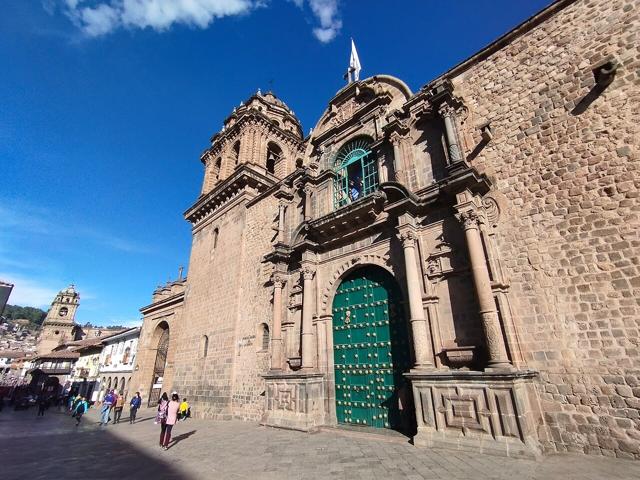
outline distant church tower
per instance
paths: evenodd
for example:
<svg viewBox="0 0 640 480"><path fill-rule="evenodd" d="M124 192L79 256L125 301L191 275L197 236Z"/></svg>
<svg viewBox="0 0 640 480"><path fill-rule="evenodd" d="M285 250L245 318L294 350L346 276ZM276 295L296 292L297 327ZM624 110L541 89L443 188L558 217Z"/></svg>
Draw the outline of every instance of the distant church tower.
<svg viewBox="0 0 640 480"><path fill-rule="evenodd" d="M80 298L79 293L75 290L74 285L70 285L69 287L59 292L53 301L41 328L37 343L37 353L41 354L49 352L62 343L74 340L79 329L75 323L75 316L79 303Z"/></svg>

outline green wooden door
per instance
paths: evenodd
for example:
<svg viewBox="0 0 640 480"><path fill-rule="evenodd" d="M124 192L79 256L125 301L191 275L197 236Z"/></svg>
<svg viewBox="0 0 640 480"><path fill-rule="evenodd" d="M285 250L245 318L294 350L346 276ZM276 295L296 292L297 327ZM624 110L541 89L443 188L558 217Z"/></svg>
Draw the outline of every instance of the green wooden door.
<svg viewBox="0 0 640 480"><path fill-rule="evenodd" d="M406 398L408 386L402 374L410 368L410 353L406 322L397 285L393 277L379 267L366 267L354 271L342 281L333 300L333 329L337 419L339 423L397 429L402 428L398 403L398 396Z"/></svg>

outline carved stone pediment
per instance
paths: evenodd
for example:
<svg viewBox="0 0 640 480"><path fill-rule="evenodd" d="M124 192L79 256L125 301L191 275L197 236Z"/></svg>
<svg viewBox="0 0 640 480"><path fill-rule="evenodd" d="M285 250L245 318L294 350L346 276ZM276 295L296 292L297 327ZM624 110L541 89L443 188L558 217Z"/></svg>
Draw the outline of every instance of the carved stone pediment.
<svg viewBox="0 0 640 480"><path fill-rule="evenodd" d="M321 142L333 134L339 129L356 121L361 121L368 112L375 111L380 107L385 107L393 101L393 95L384 88L378 84L368 85L362 81L346 88L337 95L332 101L320 122L319 126L316 133L316 142Z"/></svg>

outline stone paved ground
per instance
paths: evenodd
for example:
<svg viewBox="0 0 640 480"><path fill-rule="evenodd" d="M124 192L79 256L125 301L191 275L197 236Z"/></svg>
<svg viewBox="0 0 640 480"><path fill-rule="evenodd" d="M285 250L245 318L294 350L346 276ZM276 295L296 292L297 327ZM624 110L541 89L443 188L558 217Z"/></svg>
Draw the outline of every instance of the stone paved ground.
<svg viewBox="0 0 640 480"><path fill-rule="evenodd" d="M538 461L505 458L440 450L419 449L403 442L351 435L340 432L323 432L312 434L265 428L252 423L193 420L179 423L175 428L174 442L167 452L157 446L159 430L149 413L143 413L140 422L132 426L127 423L100 428L96 423L96 412L91 412L82 426L76 430L72 418L50 409L44 418L37 418L35 410L16 412L6 409L0 415L0 479L100 479L119 480L127 477L145 480L176 479L402 479L557 479L636 479L640 479L640 462L599 457L571 456L550 456Z"/></svg>

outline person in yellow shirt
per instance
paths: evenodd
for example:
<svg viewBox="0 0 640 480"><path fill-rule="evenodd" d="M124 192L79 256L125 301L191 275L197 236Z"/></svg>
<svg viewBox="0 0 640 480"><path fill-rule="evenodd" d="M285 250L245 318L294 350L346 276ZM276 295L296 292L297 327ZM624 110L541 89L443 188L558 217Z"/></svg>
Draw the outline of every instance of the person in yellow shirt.
<svg viewBox="0 0 640 480"><path fill-rule="evenodd" d="M190 407L188 403L186 398L184 398L179 407L179 417L180 419L185 420L189 417L190 417Z"/></svg>

